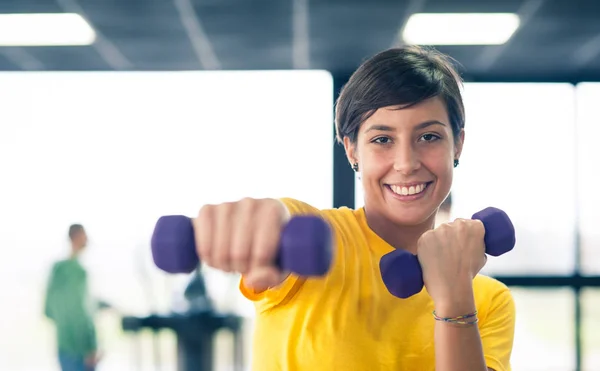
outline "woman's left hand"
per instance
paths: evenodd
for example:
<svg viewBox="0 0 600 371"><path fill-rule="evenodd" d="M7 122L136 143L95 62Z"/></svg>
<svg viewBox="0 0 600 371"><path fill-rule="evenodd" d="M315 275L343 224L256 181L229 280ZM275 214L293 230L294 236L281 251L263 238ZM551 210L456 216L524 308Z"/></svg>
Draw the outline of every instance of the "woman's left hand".
<svg viewBox="0 0 600 371"><path fill-rule="evenodd" d="M424 284L436 306L446 306L458 305L466 300L473 301L472 281L486 263L487 258L485 252L484 238L485 230L483 223L478 220L458 219L452 222L440 225L436 229L428 231L421 236L418 242L417 255L422 268Z"/></svg>

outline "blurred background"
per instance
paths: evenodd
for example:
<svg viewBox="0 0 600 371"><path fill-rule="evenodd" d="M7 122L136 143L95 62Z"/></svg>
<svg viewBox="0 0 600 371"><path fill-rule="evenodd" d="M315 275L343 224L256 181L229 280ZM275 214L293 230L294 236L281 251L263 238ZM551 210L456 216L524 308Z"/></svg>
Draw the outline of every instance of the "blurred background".
<svg viewBox="0 0 600 371"><path fill-rule="evenodd" d="M103 307L94 316L102 358L99 371L248 370L254 309L238 292L238 277L202 267L190 275L166 275L153 265L149 240L157 218L166 214L195 215L202 204L252 197L296 197L321 208L362 206L362 192L341 147L334 143L333 104L339 90L362 61L383 49L404 43L431 45L460 61L467 115L465 147L452 192L452 217L468 217L489 204L506 210L517 227L517 246L509 255L490 259L484 271L511 286L518 313L513 360L513 371L600 371L600 228L600 171L600 2L592 0L411 0L401 1L221 0L0 0L0 252L0 371L59 371L54 325L44 316L44 296L53 264L70 256L69 224L82 223L90 240L80 260L87 271L91 296Z"/></svg>

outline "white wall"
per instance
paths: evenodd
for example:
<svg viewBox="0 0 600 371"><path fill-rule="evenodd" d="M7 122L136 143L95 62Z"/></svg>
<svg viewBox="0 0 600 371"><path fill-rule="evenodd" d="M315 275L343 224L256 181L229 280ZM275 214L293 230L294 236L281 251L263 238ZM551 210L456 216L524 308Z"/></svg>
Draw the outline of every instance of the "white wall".
<svg viewBox="0 0 600 371"><path fill-rule="evenodd" d="M151 265L149 239L156 220L160 215L177 213L193 216L203 204L238 199L245 196L264 197L290 196L304 200L318 207L332 207L332 106L333 84L331 76L323 71L264 72L96 73L0 73L0 185L0 247L3 257L0 261L0 370L51 370L55 364L52 333L42 315L43 290L51 262L68 254L67 229L70 223L83 223L90 237L89 250L84 259L92 277L95 293L112 303L126 314L146 314L152 309L166 310L171 303L170 289L181 289L188 276L167 277ZM220 308L251 314L249 304L239 299L235 277L214 274L209 277L210 290ZM103 370L127 370L128 349L121 349L121 359L108 352ZM101 334L109 344L120 339L117 329L111 328Z"/></svg>

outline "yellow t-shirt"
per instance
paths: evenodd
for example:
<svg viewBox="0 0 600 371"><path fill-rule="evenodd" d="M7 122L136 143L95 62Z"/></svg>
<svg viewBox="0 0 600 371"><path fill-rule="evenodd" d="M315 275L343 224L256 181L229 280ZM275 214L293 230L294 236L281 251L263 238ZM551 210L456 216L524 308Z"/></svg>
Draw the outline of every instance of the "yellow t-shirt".
<svg viewBox="0 0 600 371"><path fill-rule="evenodd" d="M254 302L257 312L253 345L252 370L259 371L426 371L435 370L433 302L425 289L408 299L396 298L388 292L381 278L379 267L380 257L394 249L368 227L363 209L354 210L346 208L320 210L294 199L282 199L292 214L319 214L332 225L336 242L333 266L326 277L306 279L291 275L279 286L260 293L253 292L240 283L240 289L244 296ZM515 321L515 306L509 289L498 281L479 274L474 280L474 290L479 320L479 327L487 366L497 371L509 371Z"/></svg>

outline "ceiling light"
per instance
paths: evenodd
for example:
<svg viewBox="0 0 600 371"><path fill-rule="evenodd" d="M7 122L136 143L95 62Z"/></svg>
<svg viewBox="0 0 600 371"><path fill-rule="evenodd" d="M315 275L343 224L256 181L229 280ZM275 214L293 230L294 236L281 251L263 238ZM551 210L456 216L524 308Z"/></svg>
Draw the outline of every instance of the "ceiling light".
<svg viewBox="0 0 600 371"><path fill-rule="evenodd" d="M518 15L510 13L418 13L412 15L407 22L402 35L403 42L416 45L498 45L506 43L517 29L520 23Z"/></svg>
<svg viewBox="0 0 600 371"><path fill-rule="evenodd" d="M70 13L48 14L0 14L0 46L54 46L77 45L91 45L95 40L96 36L94 30L85 19L78 14Z"/></svg>

